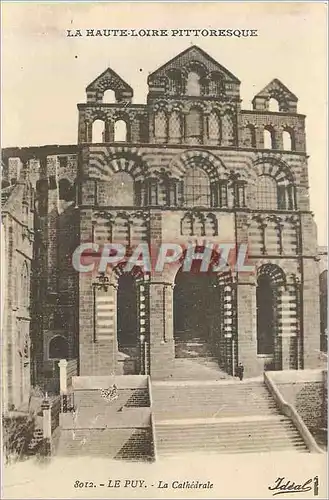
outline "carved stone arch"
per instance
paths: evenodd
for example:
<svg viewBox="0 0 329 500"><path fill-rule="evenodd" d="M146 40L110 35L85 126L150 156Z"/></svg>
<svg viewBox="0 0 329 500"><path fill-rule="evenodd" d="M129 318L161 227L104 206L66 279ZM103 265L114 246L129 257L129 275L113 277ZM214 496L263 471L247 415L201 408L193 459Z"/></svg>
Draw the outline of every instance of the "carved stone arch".
<svg viewBox="0 0 329 500"><path fill-rule="evenodd" d="M124 275L128 274L132 276L137 280L135 281L144 280L145 274L140 266L134 266L132 270L127 272L126 268L127 264L127 260L124 260L116 265L113 269L112 272L114 281L118 282L119 278Z"/></svg>
<svg viewBox="0 0 329 500"><path fill-rule="evenodd" d="M184 104L183 112L186 114L188 114L191 110L192 109L198 109L202 114L207 112L207 103L198 101L185 101Z"/></svg>
<svg viewBox="0 0 329 500"><path fill-rule="evenodd" d="M286 284L286 275L282 268L276 264L270 263L265 263L267 264L262 264L259 266L257 266L257 278L258 278L265 275L269 277L270 278L273 285L280 287L281 286L285 286Z"/></svg>
<svg viewBox="0 0 329 500"><path fill-rule="evenodd" d="M186 151L178 157L173 159L169 167L170 171L179 178L183 178L187 168L193 166L197 166L203 169L208 174L210 181L217 181L221 179L227 179L227 170L223 162L217 157L211 153L205 151L193 150Z"/></svg>
<svg viewBox="0 0 329 500"><path fill-rule="evenodd" d="M204 77L207 76L208 72L207 66L202 62L197 60L192 60L185 64L182 68L182 75L187 76L190 71L198 71L200 75L200 76Z"/></svg>
<svg viewBox="0 0 329 500"><path fill-rule="evenodd" d="M287 164L286 165L283 161L276 158L267 157L269 158L256 159L253 164L255 168L254 169L256 176L267 175L274 177L278 184L291 184L295 185L295 178L293 173Z"/></svg>
<svg viewBox="0 0 329 500"><path fill-rule="evenodd" d="M89 116L87 117L86 118L86 122L92 124L94 121L99 120L106 122L110 120L112 116L112 114L107 111L103 110L99 108L95 108L97 109L92 109Z"/></svg>
<svg viewBox="0 0 329 500"><path fill-rule="evenodd" d="M122 151L117 153L112 152L104 148L96 153L90 160L91 171L90 169L90 178L95 178L105 180L109 180L111 174L122 171L130 174L134 181L143 180L148 176L148 169L146 164L139 155L132 153Z"/></svg>

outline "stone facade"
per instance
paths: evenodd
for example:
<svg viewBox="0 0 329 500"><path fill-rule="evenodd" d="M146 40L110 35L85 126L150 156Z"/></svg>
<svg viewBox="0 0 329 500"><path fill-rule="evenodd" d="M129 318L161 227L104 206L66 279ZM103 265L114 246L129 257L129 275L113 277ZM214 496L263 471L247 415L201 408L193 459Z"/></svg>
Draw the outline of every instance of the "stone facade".
<svg viewBox="0 0 329 500"><path fill-rule="evenodd" d="M25 174L22 163L18 159L10 161L8 167L15 181L11 184L4 180L2 192L1 244L2 258L2 309L1 313L2 321L2 369L3 381L2 385L3 407L5 411L19 407L27 402L31 386L31 341L30 336L31 314L30 286L33 263L34 222L34 209L33 190L29 181Z"/></svg>
<svg viewBox="0 0 329 500"><path fill-rule="evenodd" d="M33 278L33 312L31 337L34 348L35 383L49 384L56 379L57 359L78 358L79 375L106 375L116 373L150 373L153 378L166 377L178 356L216 358L222 370L234 375L239 362L243 362L246 376L254 376L266 369L299 369L316 367L319 344L319 280L316 227L310 208L305 130L305 116L297 112L297 97L278 80L274 80L255 96L252 110L241 110L240 81L206 53L194 45L148 76L149 91L146 105L133 104L133 89L109 68L88 86L86 103L79 104L78 145L3 149L4 176L10 186L18 186L12 167L12 158L20 158L35 195ZM143 273L137 266L128 274L121 265L104 277L95 272L78 274L72 267L72 254L79 243L124 243L132 250L139 242L147 242L154 251L163 243L196 244L202 249L205 239L214 243L247 244L249 263L255 266L255 273L228 271L195 280L195 273L179 273L179 266L167 266L163 272ZM103 102L108 92L112 92L114 103ZM269 109L274 101L278 107L276 111Z"/></svg>

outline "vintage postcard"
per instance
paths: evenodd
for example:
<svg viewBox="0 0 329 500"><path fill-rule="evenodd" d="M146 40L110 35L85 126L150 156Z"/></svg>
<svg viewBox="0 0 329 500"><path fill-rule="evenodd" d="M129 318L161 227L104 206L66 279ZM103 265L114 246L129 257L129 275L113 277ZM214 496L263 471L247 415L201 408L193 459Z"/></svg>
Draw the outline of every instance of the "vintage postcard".
<svg viewBox="0 0 329 500"><path fill-rule="evenodd" d="M2 2L1 325L2 499L112 498L221 499L270 498L306 499L327 498L327 6L325 2Z"/></svg>

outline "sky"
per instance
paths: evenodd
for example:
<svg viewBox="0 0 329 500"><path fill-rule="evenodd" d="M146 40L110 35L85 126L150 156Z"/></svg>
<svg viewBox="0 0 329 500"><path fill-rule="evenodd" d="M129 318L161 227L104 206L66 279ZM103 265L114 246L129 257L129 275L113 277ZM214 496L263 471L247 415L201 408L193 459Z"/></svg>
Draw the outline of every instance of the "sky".
<svg viewBox="0 0 329 500"><path fill-rule="evenodd" d="M242 109L251 109L252 97L274 78L278 78L299 98L298 112L306 115L307 150L309 157L309 173L311 209L314 213L318 228L318 241L320 245L326 244L327 236L327 27L327 4L314 2L296 3L218 3L69 3L2 3L2 147L76 143L78 116L76 104L85 101L85 87L109 66L134 88L134 103L146 103L148 74L191 45L198 45L241 80ZM66 37L67 30L110 29L127 29L257 29L258 36L246 38L224 37L79 37Z"/></svg>

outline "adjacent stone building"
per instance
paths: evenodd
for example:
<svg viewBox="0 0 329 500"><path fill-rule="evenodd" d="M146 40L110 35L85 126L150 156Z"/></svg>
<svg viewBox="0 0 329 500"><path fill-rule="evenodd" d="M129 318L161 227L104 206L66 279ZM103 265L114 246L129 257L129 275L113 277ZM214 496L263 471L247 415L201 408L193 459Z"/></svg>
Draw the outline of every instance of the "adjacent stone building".
<svg viewBox="0 0 329 500"><path fill-rule="evenodd" d="M246 377L259 374L265 369L302 369L316 366L320 340L319 305L319 280L316 226L310 209L305 126L305 116L297 112L297 97L278 80L273 80L253 98L251 111L241 109L240 80L199 48L192 46L149 75L147 104L133 104L133 89L109 67L86 88L86 102L79 104L78 145L3 149L4 175L10 194L6 204L20 201L13 190L24 189L12 162L21 162L27 185L35 192L34 247L29 238L25 256L14 268L19 273L22 267L32 279L32 317L24 312L25 323L29 321L33 355L32 382L55 389L58 358L77 359L79 375L102 375L116 373L150 373L155 379L169 376L177 357L216 359L221 370L234 376L238 362L244 363ZM163 272L144 273L137 267L128 274L120 264L105 277L96 273L77 273L72 267L72 253L81 242L121 242L132 248L142 240L155 249L162 243L195 243L201 250L205 240L219 243L248 244L249 263L255 264L255 273L231 272L213 273L181 272L180 266L167 266ZM8 354L14 343L8 340Z"/></svg>
<svg viewBox="0 0 329 500"><path fill-rule="evenodd" d="M319 262L319 276L320 298L320 326L321 336L320 347L322 352L327 352L328 334L328 283L327 279L328 265L328 251L326 246L322 246L318 248Z"/></svg>
<svg viewBox="0 0 329 500"><path fill-rule="evenodd" d="M1 241L2 281L1 285L2 305L1 315L2 339L2 375L3 407L5 411L22 406L28 401L31 385L31 340L30 336L31 318L31 311L30 288L33 256L34 226L34 207L33 190L20 161L15 159L10 159L7 166L9 177L13 182L3 180L1 195L2 208L1 221Z"/></svg>

